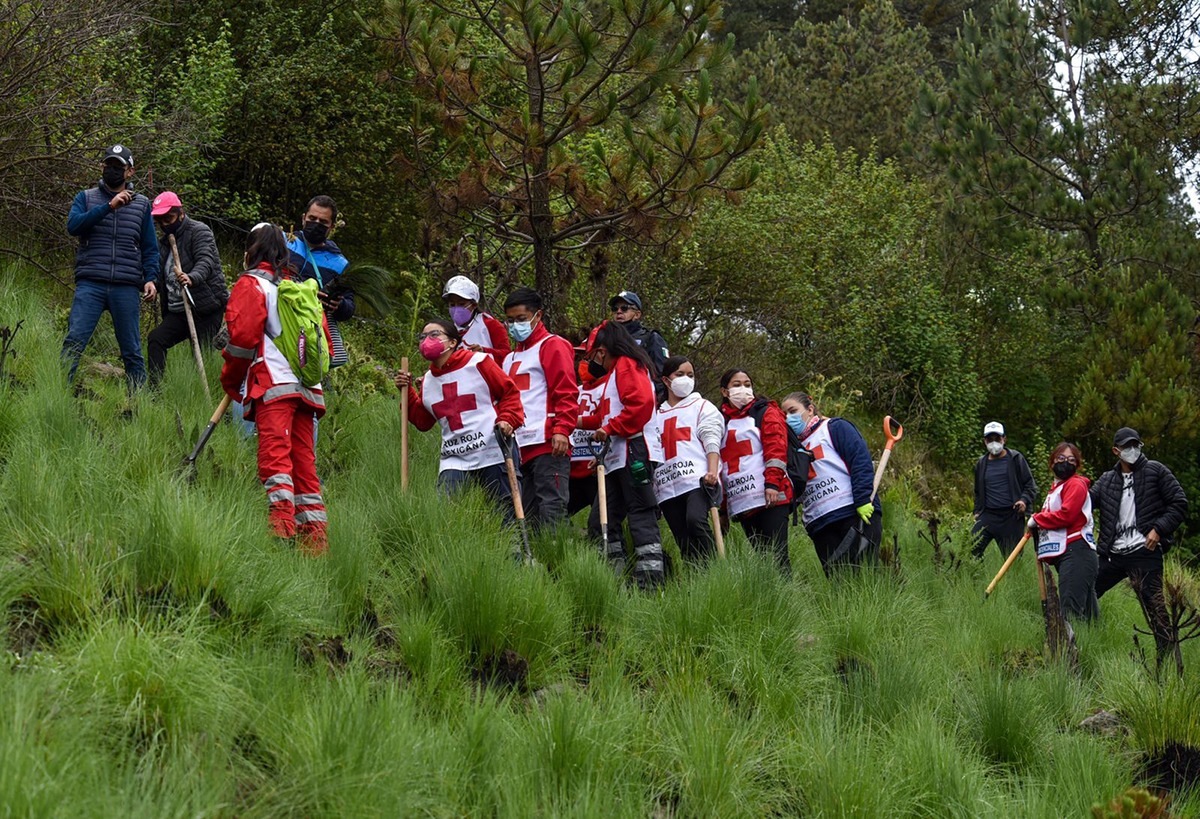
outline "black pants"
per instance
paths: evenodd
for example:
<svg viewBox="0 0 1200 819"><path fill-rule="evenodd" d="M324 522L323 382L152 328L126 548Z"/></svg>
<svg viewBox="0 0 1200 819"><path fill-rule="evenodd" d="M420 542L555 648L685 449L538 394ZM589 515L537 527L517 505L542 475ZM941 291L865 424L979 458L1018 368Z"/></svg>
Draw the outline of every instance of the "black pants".
<svg viewBox="0 0 1200 819"><path fill-rule="evenodd" d="M657 519L657 506L652 483L635 487L629 467L625 467L605 475L608 524L608 551L606 556L619 574L623 574L625 567L625 552L621 529L621 521L627 518L634 545L635 558L634 577L640 587L646 588L661 584L667 575L666 556L662 548ZM601 535L599 503L595 503L589 516L589 532L594 539L600 540Z"/></svg>
<svg viewBox="0 0 1200 819"><path fill-rule="evenodd" d="M703 562L709 559L715 552L715 543L709 520L709 504L707 494L704 489L698 488L661 502L659 506L684 559L690 561Z"/></svg>
<svg viewBox="0 0 1200 819"><path fill-rule="evenodd" d="M147 359L149 379L152 385L159 382L165 369L167 351L177 344L190 341L190 334L185 313L176 313L168 311L162 315L162 322L149 333L147 339ZM205 315L193 313L198 339L204 344L208 344L219 330L223 319L223 313L219 311Z"/></svg>
<svg viewBox="0 0 1200 819"><path fill-rule="evenodd" d="M752 546L773 555L782 573L787 577L791 572L788 542L790 509L785 505L759 509L754 513L737 519Z"/></svg>
<svg viewBox="0 0 1200 819"><path fill-rule="evenodd" d="M531 526L554 527L566 521L568 504L570 460L568 456L555 456L547 452L521 465L521 492L525 515Z"/></svg>
<svg viewBox="0 0 1200 819"><path fill-rule="evenodd" d="M808 532L819 560L827 576L833 568L830 561L839 546L848 533L859 526L861 519L856 512L848 517L834 521L815 531ZM876 561L882 536L882 515L880 510L876 509L862 531L872 545L860 556L848 553L841 555L837 561L837 565L857 566Z"/></svg>
<svg viewBox="0 0 1200 819"><path fill-rule="evenodd" d="M594 505L598 492L596 476L593 474L586 477L578 478L573 477L569 479L569 496L567 506L567 516L572 517L579 512Z"/></svg>
<svg viewBox="0 0 1200 819"><path fill-rule="evenodd" d="M1098 571L1095 583L1095 593L1098 598L1125 578L1130 579L1130 584L1138 598L1156 642L1159 665L1174 647L1175 636L1166 607L1163 589L1163 555L1161 549L1151 551L1141 548L1131 553L1122 555L1098 554Z"/></svg>
<svg viewBox="0 0 1200 819"><path fill-rule="evenodd" d="M1097 599L1097 584L1098 562L1097 554L1084 540L1080 539L1068 544L1065 554L1047 562L1054 566L1058 572L1060 605L1062 613L1070 619L1092 620L1100 614Z"/></svg>
<svg viewBox="0 0 1200 819"><path fill-rule="evenodd" d="M983 510L975 523L971 534L975 544L972 550L973 557L982 558L988 545L994 540L1003 557L1009 556L1026 531L1026 522L1024 516L1013 509L1006 510Z"/></svg>

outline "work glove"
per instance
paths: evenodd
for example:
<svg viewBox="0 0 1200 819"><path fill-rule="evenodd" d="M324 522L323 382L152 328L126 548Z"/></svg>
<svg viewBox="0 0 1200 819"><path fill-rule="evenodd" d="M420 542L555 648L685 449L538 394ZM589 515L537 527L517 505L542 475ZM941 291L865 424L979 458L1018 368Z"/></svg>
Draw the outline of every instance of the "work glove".
<svg viewBox="0 0 1200 819"><path fill-rule="evenodd" d="M1033 516L1031 516L1027 522L1027 529L1031 532L1037 532L1038 526Z"/></svg>
<svg viewBox="0 0 1200 819"><path fill-rule="evenodd" d="M869 523L871 517L874 511L873 503L869 502L860 506L855 510L864 523Z"/></svg>

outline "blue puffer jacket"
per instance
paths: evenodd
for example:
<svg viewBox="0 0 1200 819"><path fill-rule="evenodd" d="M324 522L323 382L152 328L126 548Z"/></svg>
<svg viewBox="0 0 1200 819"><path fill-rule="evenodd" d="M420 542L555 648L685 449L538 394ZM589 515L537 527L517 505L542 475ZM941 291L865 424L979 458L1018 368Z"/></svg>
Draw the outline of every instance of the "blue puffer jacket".
<svg viewBox="0 0 1200 819"><path fill-rule="evenodd" d="M75 279L136 286L140 289L145 283L157 280L160 268L158 245L152 221L150 200L137 193L128 205L113 212L108 203L115 194L101 185L77 193L71 208L67 223L68 234L79 238L75 268Z"/></svg>
<svg viewBox="0 0 1200 819"><path fill-rule="evenodd" d="M302 281L311 278L316 279L321 290L337 300L337 306L329 312L329 317L337 321L346 321L354 315L356 307L354 291L340 280L349 263L345 256L335 243L328 240L317 248L309 248L303 236L297 235L288 241L289 264L296 272L297 280Z"/></svg>

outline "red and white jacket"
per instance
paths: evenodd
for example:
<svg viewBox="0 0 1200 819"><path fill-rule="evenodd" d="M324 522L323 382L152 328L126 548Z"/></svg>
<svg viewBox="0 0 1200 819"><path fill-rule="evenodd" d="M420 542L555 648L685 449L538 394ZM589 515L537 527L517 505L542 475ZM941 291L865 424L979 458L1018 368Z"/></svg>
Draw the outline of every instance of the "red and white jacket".
<svg viewBox="0 0 1200 819"><path fill-rule="evenodd" d="M1037 557L1042 560L1049 560L1062 555L1070 543L1084 540L1091 549L1096 549L1093 531L1093 518L1089 478L1075 473L1064 481L1054 481L1041 510L1032 516L1038 528Z"/></svg>
<svg viewBox="0 0 1200 819"><path fill-rule="evenodd" d="M574 429L579 411L579 399L574 370L573 349L567 339L550 333L540 321L529 337L504 359L503 369L519 388L526 422L517 432L516 436L521 448L521 460L523 464L539 456L550 453L552 437L556 435L570 436Z"/></svg>
<svg viewBox="0 0 1200 819"><path fill-rule="evenodd" d="M627 356L619 356L612 370L598 382L605 385L597 408L594 413L579 418L577 425L582 429L603 429L613 441L604 465L607 470L614 471L627 465L627 439L643 434L654 422L656 406L654 387L647 370L634 359ZM651 460L661 461L661 450L658 441L647 435L647 448Z"/></svg>
<svg viewBox="0 0 1200 819"><path fill-rule="evenodd" d="M725 485L727 504L731 515L753 515L765 507L765 490L769 488L782 492L777 505L790 505L793 495L793 488L786 472L787 450L787 432L786 417L775 402L757 398L739 410L724 400L719 408L727 423L726 438L721 450L722 476ZM754 421L751 412L761 400L766 402L761 429Z"/></svg>
<svg viewBox="0 0 1200 819"><path fill-rule="evenodd" d="M476 312L470 323L464 328L460 328L463 344L469 347L477 345L481 351L491 355L497 363L502 365L506 356L510 350L509 338L505 324L481 310Z"/></svg>
<svg viewBox="0 0 1200 819"><path fill-rule="evenodd" d="M514 383L487 354L460 347L450 355L443 367L432 366L421 380L422 389L419 393L414 386L409 386L409 419L419 430L426 431L440 423L443 440L440 469L476 469L502 462L503 457L493 432L494 424L503 421L518 429L524 420L519 391Z"/></svg>
<svg viewBox="0 0 1200 819"><path fill-rule="evenodd" d="M225 393L245 404L245 418L254 420L255 405L287 397L300 397L319 417L324 414L325 406L321 386L305 387L293 372L286 358L273 342L281 330L277 304L277 283L279 279L271 265L265 262L256 268L244 272L235 283L226 306L225 318L230 338L222 353L224 360L220 380ZM324 328L327 344L331 345L327 323Z"/></svg>

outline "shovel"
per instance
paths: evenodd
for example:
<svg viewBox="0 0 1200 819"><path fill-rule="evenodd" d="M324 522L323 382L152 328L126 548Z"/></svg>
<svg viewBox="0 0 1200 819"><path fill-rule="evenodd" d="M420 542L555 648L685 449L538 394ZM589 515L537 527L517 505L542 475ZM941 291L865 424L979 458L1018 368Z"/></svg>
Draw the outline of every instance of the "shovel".
<svg viewBox="0 0 1200 819"><path fill-rule="evenodd" d="M832 567L848 555L853 554L853 563L857 564L862 556L871 549L879 547L865 533L864 528L866 524L861 519L848 531L827 561L827 566ZM872 493L868 503L873 503L879 488L883 473L890 458L892 448L903 436L903 427L890 416L886 416L883 421L886 443L874 476Z"/></svg>
<svg viewBox="0 0 1200 819"><path fill-rule="evenodd" d="M183 297L184 309L196 365L207 397L211 397L205 371L202 354L195 325L191 303L191 297L188 287L183 285ZM174 269L177 277L183 274L176 243L174 235L168 235Z"/></svg>
<svg viewBox="0 0 1200 819"><path fill-rule="evenodd" d="M713 531L718 556L722 559L726 558L724 539L719 517L720 495L720 484L709 485L701 479L700 483L707 496L709 507L710 524Z"/></svg>
<svg viewBox="0 0 1200 819"><path fill-rule="evenodd" d="M604 460L611 446L611 439L606 439L600 448L596 456L597 498L603 553L607 560L609 543L606 475Z"/></svg>
<svg viewBox="0 0 1200 819"><path fill-rule="evenodd" d="M191 474L197 459L204 448L216 427L232 402L232 398L226 395L222 400L212 415L209 423L201 435L194 449L183 461L181 466Z"/></svg>
<svg viewBox="0 0 1200 819"><path fill-rule="evenodd" d="M495 434L503 452L515 516L519 525L522 541L523 556L527 565L533 565L534 561L531 551L520 488L517 479L513 451L515 444L512 436L505 434L498 425L495 429Z"/></svg>
<svg viewBox="0 0 1200 819"><path fill-rule="evenodd" d="M408 429L409 413L409 394L406 387L401 393L400 402L401 424L401 492L407 492L409 481L409 433ZM401 358L401 372L408 372L409 360L406 356Z"/></svg>
<svg viewBox="0 0 1200 819"><path fill-rule="evenodd" d="M985 602L999 582L1019 556L1021 552L1031 537L1032 532L1027 532L1010 554L1000 569L986 589L984 593L984 598Z"/></svg>

